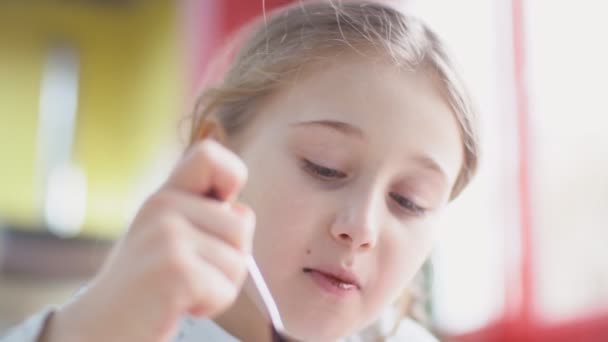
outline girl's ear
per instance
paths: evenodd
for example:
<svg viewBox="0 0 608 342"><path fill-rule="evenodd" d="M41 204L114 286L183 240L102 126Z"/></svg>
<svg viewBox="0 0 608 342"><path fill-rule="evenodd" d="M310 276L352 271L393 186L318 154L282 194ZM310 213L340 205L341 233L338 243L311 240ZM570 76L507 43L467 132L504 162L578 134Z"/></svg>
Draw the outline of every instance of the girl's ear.
<svg viewBox="0 0 608 342"><path fill-rule="evenodd" d="M217 119L213 118L207 118L202 121L199 127L199 129L196 135L195 141L203 140L208 138L213 139L217 141L222 144L226 144L226 135L222 125Z"/></svg>

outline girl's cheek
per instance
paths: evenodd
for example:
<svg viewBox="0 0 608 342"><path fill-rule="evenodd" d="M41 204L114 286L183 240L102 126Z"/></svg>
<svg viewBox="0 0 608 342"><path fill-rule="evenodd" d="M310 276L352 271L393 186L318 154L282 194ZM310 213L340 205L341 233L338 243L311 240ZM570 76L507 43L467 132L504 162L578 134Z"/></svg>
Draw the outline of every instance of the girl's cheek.
<svg viewBox="0 0 608 342"><path fill-rule="evenodd" d="M432 245L430 230L421 234L396 234L383 239L384 246L378 246L382 252L379 256L381 260L378 260L379 270L382 274L380 276L398 288L402 288L408 285L408 283L414 276L430 253Z"/></svg>
<svg viewBox="0 0 608 342"><path fill-rule="evenodd" d="M373 301L375 306L382 307L389 305L399 298L403 293L404 289L408 287L410 278L412 278L414 272L411 269L413 266L411 262L407 261L407 253L396 251L390 254L386 253L378 262L379 266L377 270L378 273L375 282L375 286L373 296Z"/></svg>
<svg viewBox="0 0 608 342"><path fill-rule="evenodd" d="M401 268L405 266L404 260L407 260L407 254L404 249L408 246L401 242L394 240L390 241L390 239L383 239L382 243L377 246L379 251L378 256L378 260L376 260L377 268L379 275L378 279L382 278L386 281L393 283L399 279L399 273L403 274L407 272L395 272L401 267Z"/></svg>

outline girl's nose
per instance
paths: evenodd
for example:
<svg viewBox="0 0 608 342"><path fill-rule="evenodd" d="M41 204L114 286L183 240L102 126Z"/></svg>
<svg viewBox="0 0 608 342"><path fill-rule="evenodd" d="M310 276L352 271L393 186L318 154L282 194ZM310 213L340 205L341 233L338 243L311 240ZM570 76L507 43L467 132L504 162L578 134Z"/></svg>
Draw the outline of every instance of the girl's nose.
<svg viewBox="0 0 608 342"><path fill-rule="evenodd" d="M330 229L330 233L335 241L354 250L365 251L373 249L377 245L380 224L379 222L380 202L375 199L370 195L357 201L352 201L341 209L336 215L336 218Z"/></svg>

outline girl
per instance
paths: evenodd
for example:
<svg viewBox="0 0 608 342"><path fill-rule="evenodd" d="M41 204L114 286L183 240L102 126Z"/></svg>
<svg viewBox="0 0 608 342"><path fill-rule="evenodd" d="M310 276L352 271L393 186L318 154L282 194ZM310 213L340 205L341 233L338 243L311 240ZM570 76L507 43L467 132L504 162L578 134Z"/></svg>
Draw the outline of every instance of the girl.
<svg viewBox="0 0 608 342"><path fill-rule="evenodd" d="M398 301L432 249L436 222L448 202L461 193L476 169L478 144L472 108L440 40L423 23L384 4L366 1L332 2L302 2L283 9L258 24L234 58L220 84L202 94L196 107L189 148L164 185L144 203L125 237L118 242L106 264L84 292L58 310L41 313L13 331L7 340L78 341L230 341L270 341L269 321L256 305L260 300L251 281L246 279L246 256L251 253L258 262L290 336L303 341L370 340L434 340L429 334L420 334L421 328L399 315Z"/></svg>

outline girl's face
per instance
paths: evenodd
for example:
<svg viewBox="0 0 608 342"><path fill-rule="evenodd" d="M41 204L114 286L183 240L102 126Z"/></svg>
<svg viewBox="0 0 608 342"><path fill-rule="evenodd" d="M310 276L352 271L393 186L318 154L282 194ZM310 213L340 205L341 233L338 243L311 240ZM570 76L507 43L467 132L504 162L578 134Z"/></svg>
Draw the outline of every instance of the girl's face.
<svg viewBox="0 0 608 342"><path fill-rule="evenodd" d="M254 120L236 141L237 150L249 168L249 180L240 197L252 207L257 216L254 253L278 306L287 329L292 334L305 340L322 341L352 334L370 323L401 294L431 251L436 219L446 204L463 161L463 149L457 121L428 71L405 72L385 63L346 59L299 77L269 98L261 107Z"/></svg>

